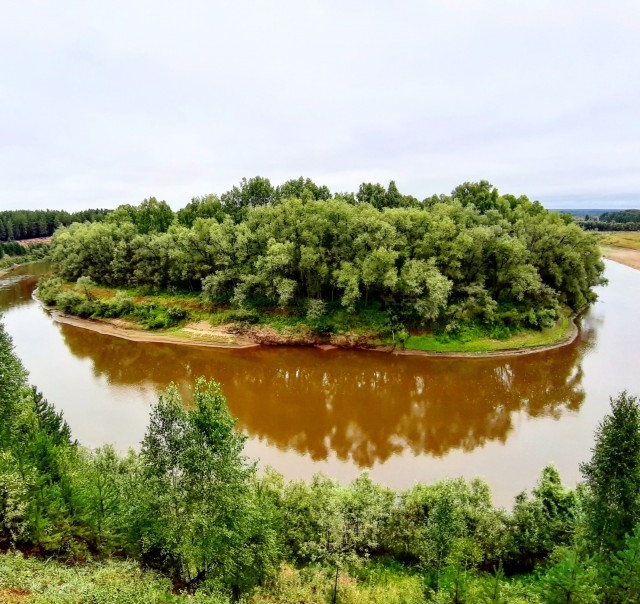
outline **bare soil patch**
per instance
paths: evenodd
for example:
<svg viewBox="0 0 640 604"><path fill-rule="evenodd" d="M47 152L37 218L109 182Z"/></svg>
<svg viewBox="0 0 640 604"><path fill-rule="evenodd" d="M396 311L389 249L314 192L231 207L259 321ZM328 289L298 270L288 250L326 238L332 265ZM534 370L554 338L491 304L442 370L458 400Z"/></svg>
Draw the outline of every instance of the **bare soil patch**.
<svg viewBox="0 0 640 604"><path fill-rule="evenodd" d="M259 345L254 341L241 335L234 334L221 327L213 328L204 321L189 324L182 329L171 332L154 333L140 329L135 323L121 319L102 320L84 319L64 314L54 310L50 310L51 316L58 322L89 330L106 335L114 336L132 341L166 343L206 347L245 348Z"/></svg>

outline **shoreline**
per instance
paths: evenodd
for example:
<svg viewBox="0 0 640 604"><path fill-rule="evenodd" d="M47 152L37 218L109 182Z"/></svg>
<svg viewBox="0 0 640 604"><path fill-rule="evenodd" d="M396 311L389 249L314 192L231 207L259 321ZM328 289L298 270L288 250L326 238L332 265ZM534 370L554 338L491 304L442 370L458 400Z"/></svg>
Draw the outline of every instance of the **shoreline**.
<svg viewBox="0 0 640 604"><path fill-rule="evenodd" d="M204 340L190 339L164 333L153 334L147 331L120 327L109 322L95 319L85 319L66 314L46 306L36 298L35 298L56 322L96 332L101 334L137 342L174 344L214 348L243 349L256 347L261 345L255 342L238 343L228 342L217 342L213 340Z"/></svg>
<svg viewBox="0 0 640 604"><path fill-rule="evenodd" d="M16 263L6 268L0 270L0 279L5 277L17 268L40 262L45 259L36 259L34 260L30 260L20 263Z"/></svg>
<svg viewBox="0 0 640 604"><path fill-rule="evenodd" d="M614 246L603 246L601 248L602 256L607 259L632 268L636 270L640 270L640 250L629 248Z"/></svg>
<svg viewBox="0 0 640 604"><path fill-rule="evenodd" d="M579 335L579 329L574 317L569 318L570 324L569 333L557 342L539 346L523 347L481 352L443 352L406 349L402 350L385 345L373 346L340 346L326 343L302 344L289 343L279 344L264 344L246 339L234 342L215 341L214 339L191 339L164 332L156 334L139 329L121 327L110 322L93 319L85 319L66 314L48 307L38 299L34 292L33 296L56 322L135 342L157 343L241 350L250 348L272 346L300 346L327 351L342 349L359 350L391 354L399 356L419 356L435 358L484 358L518 356L544 352L572 344Z"/></svg>

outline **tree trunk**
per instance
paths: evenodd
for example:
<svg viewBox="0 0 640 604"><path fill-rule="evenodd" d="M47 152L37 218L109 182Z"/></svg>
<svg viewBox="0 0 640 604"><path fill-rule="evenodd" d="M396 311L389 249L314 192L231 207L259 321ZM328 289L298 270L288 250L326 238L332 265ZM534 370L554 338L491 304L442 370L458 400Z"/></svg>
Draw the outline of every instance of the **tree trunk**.
<svg viewBox="0 0 640 604"><path fill-rule="evenodd" d="M336 571L334 583L334 587L332 597L332 604L337 604L337 590L338 582L339 568L340 567L336 566Z"/></svg>

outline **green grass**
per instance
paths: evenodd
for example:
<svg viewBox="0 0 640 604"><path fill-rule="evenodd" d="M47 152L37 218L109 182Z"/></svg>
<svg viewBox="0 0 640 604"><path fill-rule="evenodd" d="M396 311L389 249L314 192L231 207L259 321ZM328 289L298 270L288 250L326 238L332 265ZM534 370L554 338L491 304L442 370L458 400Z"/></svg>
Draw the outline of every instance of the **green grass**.
<svg viewBox="0 0 640 604"><path fill-rule="evenodd" d="M26 255L14 256L3 256L0 260L0 271L4 271L9 269L16 265L20 265L42 260L42 257L35 254L24 254Z"/></svg>
<svg viewBox="0 0 640 604"><path fill-rule="evenodd" d="M553 327L541 330L524 330L505 339L500 339L479 335L471 339L457 338L449 338L436 334L413 335L408 338L405 344L406 349L427 352L451 353L455 352L470 353L482 353L523 348L537 347L551 345L559 342L568 337L572 329L571 321L566 316Z"/></svg>
<svg viewBox="0 0 640 604"><path fill-rule="evenodd" d="M132 560L90 561L69 565L54 559L43 560L35 557L25 557L20 553L11 552L0 555L0 603L5 604L155 604L230 604L231 600L222 594L207 594L202 591L192 594L176 593L168 579L150 570L145 570ZM338 579L337 595L339 604L442 604L452 601L454 586L445 568L440 580L440 590L436 592L426 587L425 577L416 570L404 567L397 562L381 560L364 563L350 572L343 568ZM253 593L244 596L241 601L245 604L325 604L331 600L335 576L334 568L314 565L297 568L284 564L277 575ZM471 572L464 575L464 589L467 603L490 601L488 596L498 593L501 601L513 604L537 604L541 602L537 595L539 591L532 576L510 579L500 579L497 587L494 579L489 575Z"/></svg>
<svg viewBox="0 0 640 604"><path fill-rule="evenodd" d="M614 232L603 234L599 242L603 246L621 247L631 249L640 250L640 232Z"/></svg>
<svg viewBox="0 0 640 604"><path fill-rule="evenodd" d="M169 580L151 571L141 569L135 562L127 560L113 560L67 565L53 559L45 561L34 557L25 557L20 553L0 554L0 602L34 604L145 604L181 603L206 604L227 604L231 601L222 595L199 593L191 595L172 593L172 586ZM421 575L395 564L370 563L350 574L343 570L338 580L338 601L342 604L424 604L424 585ZM297 569L284 564L279 573L269 582L241 601L247 604L273 604L324 603L330 601L334 578L334 568L311 566Z"/></svg>
<svg viewBox="0 0 640 604"><path fill-rule="evenodd" d="M0 602L39 604L83 604L89 602L96 604L113 604L187 602L186 596L177 598L172 595L170 581L151 572L142 570L132 561L120 561L91 562L69 566L53 560L46 561L32 557L25 557L19 553L8 553L0 556ZM219 598L210 602L220 602Z"/></svg>

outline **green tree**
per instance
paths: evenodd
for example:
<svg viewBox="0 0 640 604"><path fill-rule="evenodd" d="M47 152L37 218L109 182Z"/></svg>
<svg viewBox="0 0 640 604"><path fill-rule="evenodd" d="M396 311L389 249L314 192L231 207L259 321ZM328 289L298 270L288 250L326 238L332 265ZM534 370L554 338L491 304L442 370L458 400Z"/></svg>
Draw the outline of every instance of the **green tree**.
<svg viewBox="0 0 640 604"><path fill-rule="evenodd" d="M624 548L625 536L632 533L635 527L640 521L640 408L637 398L622 391L615 399L611 399L611 411L598 426L595 436L596 441L592 451L592 457L590 461L581 465L581 470L589 490L589 497L586 504L587 526L595 551L599 553L615 552Z"/></svg>
<svg viewBox="0 0 640 604"><path fill-rule="evenodd" d="M231 417L218 384L198 378L193 394L194 408L187 411L176 386L172 385L162 393L152 412L149 427L142 444L141 457L142 467L137 510L139 536L143 557L151 563L160 564L178 580L193 588L205 582L215 582L239 593L256 579L253 569L256 555L260 554L262 568L273 552L264 550L274 543L262 524L252 485L255 470L242 453L245 438L234 431L235 420Z"/></svg>
<svg viewBox="0 0 640 604"><path fill-rule="evenodd" d="M23 408L26 395L26 383L27 373L19 360L14 353L12 340L5 330L4 324L0 320L0 446L4 448L9 446L14 435L12 429Z"/></svg>
<svg viewBox="0 0 640 604"><path fill-rule="evenodd" d="M317 201L330 199L331 195L329 189L325 186L318 186L309 178L305 179L301 177L299 178L290 180L277 187L276 191L278 196L282 199L292 197L306 201L313 200Z"/></svg>
<svg viewBox="0 0 640 604"><path fill-rule="evenodd" d="M581 554L579 550L559 548L554 554L553 559L554 563L547 571L541 580L541 595L545 603L552 604L595 604L600 601L597 574L597 570L592 559Z"/></svg>
<svg viewBox="0 0 640 604"><path fill-rule="evenodd" d="M223 221L225 215L223 206L217 196L213 195L207 195L202 197L195 197L183 208L177 212L176 216L179 223L189 228L193 227L195 221L199 218L215 218L219 223Z"/></svg>
<svg viewBox="0 0 640 604"><path fill-rule="evenodd" d="M267 178L257 176L249 179L243 178L239 186L235 186L229 191L221 195L221 202L226 212L238 221L245 217L248 208L269 205L277 200L276 191Z"/></svg>
<svg viewBox="0 0 640 604"><path fill-rule="evenodd" d="M634 604L640 601L640 524L638 524L632 534L627 535L625 542L625 548L618 552L614 553L609 561L605 561L603 572L605 579L604 591L609 601L624 604Z"/></svg>

